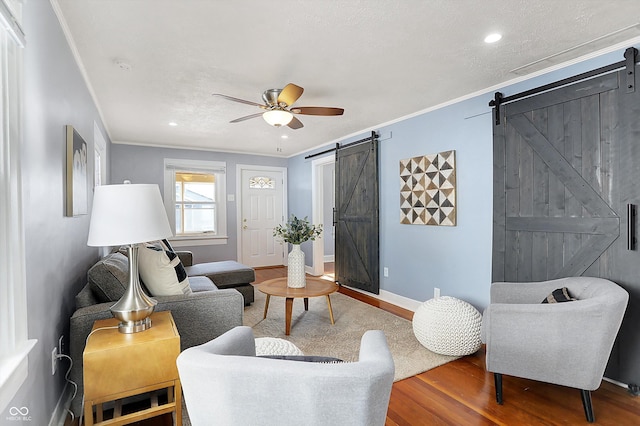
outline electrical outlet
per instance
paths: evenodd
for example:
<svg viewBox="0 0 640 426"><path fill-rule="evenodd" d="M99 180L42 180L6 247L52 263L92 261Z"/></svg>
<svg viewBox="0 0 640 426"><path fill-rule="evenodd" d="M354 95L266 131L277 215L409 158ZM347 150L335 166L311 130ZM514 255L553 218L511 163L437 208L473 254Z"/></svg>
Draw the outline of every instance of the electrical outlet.
<svg viewBox="0 0 640 426"><path fill-rule="evenodd" d="M440 296L440 289L436 287L434 287L434 298L439 298Z"/></svg>
<svg viewBox="0 0 640 426"><path fill-rule="evenodd" d="M64 335L61 335L58 341L58 354L64 354Z"/></svg>
<svg viewBox="0 0 640 426"><path fill-rule="evenodd" d="M389 271L388 267L384 267L383 269L383 273L384 277L388 277L389 275Z"/></svg>
<svg viewBox="0 0 640 426"><path fill-rule="evenodd" d="M59 348L55 347L52 349L51 356L52 356L51 361L51 367L52 375L55 375L57 370L57 363L58 349Z"/></svg>

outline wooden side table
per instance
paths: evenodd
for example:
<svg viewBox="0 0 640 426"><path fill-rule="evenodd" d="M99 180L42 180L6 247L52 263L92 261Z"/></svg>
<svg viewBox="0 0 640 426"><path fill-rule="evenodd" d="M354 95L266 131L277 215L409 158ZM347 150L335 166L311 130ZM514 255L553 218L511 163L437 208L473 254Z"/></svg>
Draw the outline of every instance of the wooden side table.
<svg viewBox="0 0 640 426"><path fill-rule="evenodd" d="M176 426L181 426L181 387L176 363L176 359L180 352L180 337L170 312L164 311L151 314L152 327L146 331L130 334L122 334L115 328L100 330L89 336L83 355L84 369L83 367L85 401L84 416L86 425L122 425L172 412ZM167 388L168 400L166 404L154 404L149 408L121 416L119 408L121 399L134 395L155 391ZM116 401L113 419L103 421L103 410L102 403ZM100 328L118 326L118 319L112 318L104 320L99 320L94 323L93 330ZM93 410L96 406L96 419L94 424Z"/></svg>

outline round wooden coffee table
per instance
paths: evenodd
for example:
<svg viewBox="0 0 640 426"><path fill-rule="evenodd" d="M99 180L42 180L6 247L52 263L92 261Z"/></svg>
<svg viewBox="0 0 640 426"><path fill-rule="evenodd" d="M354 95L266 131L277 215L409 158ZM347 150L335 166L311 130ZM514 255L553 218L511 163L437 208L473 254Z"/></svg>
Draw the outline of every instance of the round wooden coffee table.
<svg viewBox="0 0 640 426"><path fill-rule="evenodd" d="M271 296L285 297L285 334L290 335L292 313L293 301L296 298L304 298L304 309L308 312L308 298L313 297L326 296L331 323L333 326L334 320L331 303L329 295L338 290L338 285L331 281L309 277L306 278L306 287L302 288L289 288L287 285L287 277L282 277L265 281L257 286L258 290L267 295L266 299L264 313L264 318L266 319Z"/></svg>

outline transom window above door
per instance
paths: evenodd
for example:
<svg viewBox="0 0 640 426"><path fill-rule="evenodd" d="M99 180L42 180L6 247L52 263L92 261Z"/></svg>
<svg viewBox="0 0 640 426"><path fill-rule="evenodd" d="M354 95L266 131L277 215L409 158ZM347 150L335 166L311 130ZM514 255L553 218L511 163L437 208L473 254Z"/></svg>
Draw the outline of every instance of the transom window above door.
<svg viewBox="0 0 640 426"><path fill-rule="evenodd" d="M263 176L257 176L249 178L249 188L254 189L275 189L275 180L269 177Z"/></svg>

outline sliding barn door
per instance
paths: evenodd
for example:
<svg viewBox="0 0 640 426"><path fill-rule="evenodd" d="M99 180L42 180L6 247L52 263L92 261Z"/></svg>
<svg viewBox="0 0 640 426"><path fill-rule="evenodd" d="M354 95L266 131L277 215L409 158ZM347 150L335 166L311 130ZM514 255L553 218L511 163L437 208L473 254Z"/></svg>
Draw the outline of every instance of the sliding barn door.
<svg viewBox="0 0 640 426"><path fill-rule="evenodd" d="M379 252L378 177L377 140L337 150L336 157L336 185L335 204L336 208L335 245L335 271L336 281L343 285L358 288L375 294L379 294Z"/></svg>
<svg viewBox="0 0 640 426"><path fill-rule="evenodd" d="M500 124L494 126L494 194L493 281L538 281L570 276L591 276L607 278L618 283L631 294L630 304L607 372L608 377L627 383L640 383L640 334L636 330L640 320L640 253L627 250L627 204L640 204L640 98L638 90L628 94L624 70L593 78L502 106Z"/></svg>

